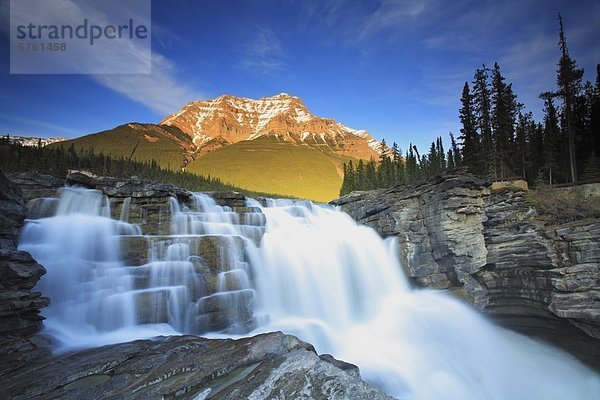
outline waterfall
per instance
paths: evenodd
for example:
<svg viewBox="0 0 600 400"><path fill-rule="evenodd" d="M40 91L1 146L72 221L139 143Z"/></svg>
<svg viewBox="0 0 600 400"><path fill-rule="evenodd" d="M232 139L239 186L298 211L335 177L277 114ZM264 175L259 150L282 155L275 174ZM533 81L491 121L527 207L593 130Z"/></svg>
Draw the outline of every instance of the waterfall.
<svg viewBox="0 0 600 400"><path fill-rule="evenodd" d="M317 350L358 365L365 380L400 399L511 399L592 399L600 394L600 377L560 350L492 325L468 306L438 291L410 289L398 260L399 248L396 240L382 240L372 229L358 225L348 216L335 208L303 201L265 199L264 206L249 198L245 207L232 208L219 206L208 195L196 194L185 204L173 198L169 199L170 234L146 234L128 220L133 201L126 200L117 219L111 219L111 206L106 197L96 190L64 188L59 200L37 200L21 235L21 248L30 252L48 271L37 288L51 298L52 304L44 312L47 330L70 347L92 346L166 334L192 333L218 337L236 337L279 329L314 344Z"/></svg>

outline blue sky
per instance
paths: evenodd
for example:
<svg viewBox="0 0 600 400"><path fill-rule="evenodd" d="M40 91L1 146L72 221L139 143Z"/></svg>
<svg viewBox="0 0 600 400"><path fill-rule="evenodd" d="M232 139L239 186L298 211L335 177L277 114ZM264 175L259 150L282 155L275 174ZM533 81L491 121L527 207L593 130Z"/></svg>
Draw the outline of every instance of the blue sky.
<svg viewBox="0 0 600 400"><path fill-rule="evenodd" d="M424 0L332 1L294 0L216 1L152 0L152 75L9 75L8 0L1 0L0 58L0 134L74 137L111 128L127 122L157 122L189 101L217 97L223 93L254 98L285 92L301 97L313 114L334 119L356 129L366 129L376 138L398 143L404 149L410 141L424 148L437 136L447 137L449 131L459 134L458 110L460 93L465 81L471 81L475 69L483 63L491 66L496 60L522 102L541 120L540 92L554 89L556 64L558 60L557 11L562 13L571 55L585 71L585 79L595 80L595 65L600 62L600 2L594 0L468 1Z"/></svg>

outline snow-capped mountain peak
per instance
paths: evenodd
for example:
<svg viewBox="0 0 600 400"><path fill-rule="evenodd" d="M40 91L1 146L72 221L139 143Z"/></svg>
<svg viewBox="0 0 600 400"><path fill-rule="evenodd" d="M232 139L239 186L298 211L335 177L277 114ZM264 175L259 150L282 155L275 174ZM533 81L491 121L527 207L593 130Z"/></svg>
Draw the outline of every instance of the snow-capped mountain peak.
<svg viewBox="0 0 600 400"><path fill-rule="evenodd" d="M379 143L367 131L351 129L331 119L318 117L311 113L300 98L286 93L281 93L273 96L256 99L226 95L222 95L214 99L191 102L175 113L162 120L160 124L176 126L191 137L198 148L217 141L223 145L231 144L246 140L252 140L262 137L272 137L295 144L306 144L312 146L327 146L336 152L359 158L369 158L377 155Z"/></svg>

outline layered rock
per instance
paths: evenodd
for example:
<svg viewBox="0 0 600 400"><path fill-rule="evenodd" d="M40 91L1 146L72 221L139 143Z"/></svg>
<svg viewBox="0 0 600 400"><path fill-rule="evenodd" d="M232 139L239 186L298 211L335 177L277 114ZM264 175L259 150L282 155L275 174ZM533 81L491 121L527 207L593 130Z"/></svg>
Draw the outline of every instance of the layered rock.
<svg viewBox="0 0 600 400"><path fill-rule="evenodd" d="M356 367L325 356L319 357L311 346L293 337L279 333L270 333L239 340L212 340L189 336L164 337L102 347L40 360L35 364L0 377L0 397L16 399L36 398L41 399L108 398L151 399L244 399L303 398L326 399L391 399L362 381Z"/></svg>
<svg viewBox="0 0 600 400"><path fill-rule="evenodd" d="M534 207L527 200L525 191L518 189L491 191L488 184L471 176L458 174L447 174L423 183L377 191L354 193L333 201L358 221L373 227L383 236L397 236L400 243L402 261L407 274L416 286L447 290L460 297L512 328L540 337L565 347L596 367L600 365L600 221L589 220L548 228L541 225Z"/></svg>
<svg viewBox="0 0 600 400"><path fill-rule="evenodd" d="M25 351L32 351L37 348L36 344L29 339L41 328L43 319L39 311L49 304L49 299L32 290L42 275L47 271L33 259L29 253L17 250L19 230L23 224L27 210L23 203L21 190L4 176L0 170L0 357L3 361L0 371L11 367L15 362L19 364L19 353Z"/></svg>
<svg viewBox="0 0 600 400"><path fill-rule="evenodd" d="M111 219L124 222L116 224L120 238L120 257L133 279L133 289L145 291L135 295L136 317L140 323L169 323L169 304L177 301L169 289L146 291L152 288L157 275L169 282L179 281L184 273L188 282L180 282L187 288L191 301L197 303L197 317L193 323L195 333L210 331L233 330L238 333L250 330L255 324L252 314L253 291L247 290L236 281L239 265L245 264L244 254L247 243L239 236L209 235L173 236L173 222L178 218L184 221L186 229L192 224L184 214L172 215L181 211L179 204L196 207L194 194L175 186L134 177L126 178L100 177L84 171L73 171L66 177L66 183L72 187L81 187L96 190L106 197ZM239 224L245 225L245 230L255 234L249 238L257 244L264 229L265 218L260 209L246 206L246 196L236 192L210 192L216 204L236 211ZM53 216L56 210L60 189L39 193L39 181L52 181L46 177L29 174L17 177L27 195L44 194L42 199L32 199L29 203L29 217L34 219ZM178 267L173 267L170 273L157 271L164 259L170 245L184 245L189 253L192 269L183 271ZM179 306L186 307L187 303Z"/></svg>

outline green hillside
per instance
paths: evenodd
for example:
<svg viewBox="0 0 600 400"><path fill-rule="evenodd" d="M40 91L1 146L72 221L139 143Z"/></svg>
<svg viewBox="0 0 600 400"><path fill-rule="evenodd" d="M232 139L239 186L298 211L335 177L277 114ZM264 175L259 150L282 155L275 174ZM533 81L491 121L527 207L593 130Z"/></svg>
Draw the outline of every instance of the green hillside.
<svg viewBox="0 0 600 400"><path fill-rule="evenodd" d="M102 153L116 157L122 157L141 162L154 160L162 167L178 171L183 165L185 148L191 144L189 137L177 128L169 126L148 124L125 124L113 129L83 136L75 139L50 145L50 148L62 147L66 149L73 145L77 152L93 149L95 153ZM135 125L137 129L130 126Z"/></svg>
<svg viewBox="0 0 600 400"><path fill-rule="evenodd" d="M218 177L222 181L252 191L266 193L278 193L282 195L321 201L328 201L338 197L342 181L342 163L351 159L334 153L325 148L319 149L302 144L297 145L270 137L240 142L210 152L191 162L186 168L187 172L205 176ZM95 154L101 153L116 158L122 157L134 161L144 162L155 160L160 167L179 171L184 163L184 156L190 154L191 146L190 138L177 128L163 125L143 124L126 124L113 129L54 144L47 147L68 149L73 145L76 153L87 152L92 148Z"/></svg>
<svg viewBox="0 0 600 400"><path fill-rule="evenodd" d="M219 177L222 181L254 191L276 193L280 193L300 198L306 198L318 201L329 201L339 196L339 191L342 180L342 163L348 161L350 158L310 147L306 145L297 145L286 142L280 142L273 138L261 138L251 141L244 141L216 150L196 159L188 166L187 171L208 176Z"/></svg>

